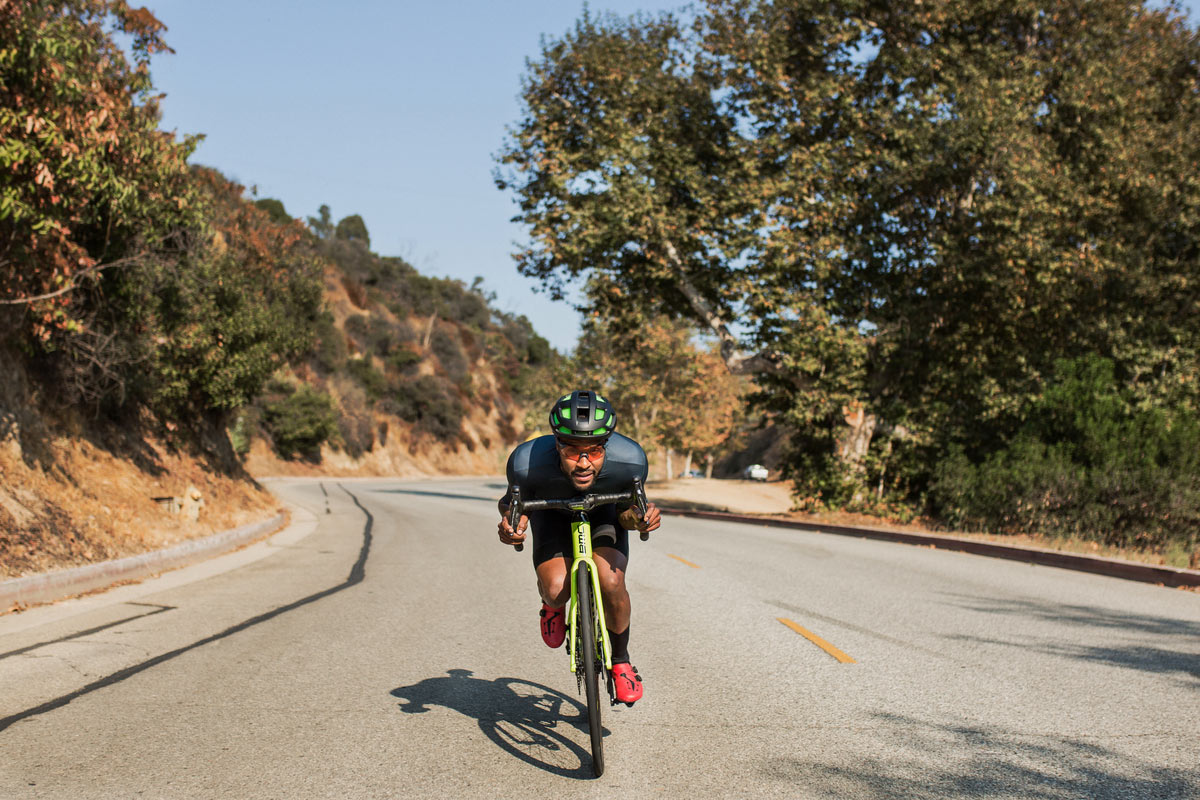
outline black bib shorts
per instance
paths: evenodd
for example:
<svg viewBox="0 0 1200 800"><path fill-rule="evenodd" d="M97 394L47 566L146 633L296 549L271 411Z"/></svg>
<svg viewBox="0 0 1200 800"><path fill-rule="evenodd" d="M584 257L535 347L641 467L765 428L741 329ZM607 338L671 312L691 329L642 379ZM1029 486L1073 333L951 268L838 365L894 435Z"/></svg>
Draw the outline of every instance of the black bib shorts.
<svg viewBox="0 0 1200 800"><path fill-rule="evenodd" d="M533 561L535 566L555 558L571 559L573 552L571 534L572 512L556 509L545 509L529 513L529 522L532 538ZM604 547L616 549L627 558L629 554L628 532L618 523L619 510L616 505L599 506L588 513L591 528L593 549Z"/></svg>

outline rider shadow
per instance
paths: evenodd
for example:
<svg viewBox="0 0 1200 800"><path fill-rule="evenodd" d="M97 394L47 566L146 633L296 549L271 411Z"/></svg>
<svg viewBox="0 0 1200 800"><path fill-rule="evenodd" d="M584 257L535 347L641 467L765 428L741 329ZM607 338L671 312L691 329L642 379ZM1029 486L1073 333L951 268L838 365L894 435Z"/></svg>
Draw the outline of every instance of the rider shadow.
<svg viewBox="0 0 1200 800"><path fill-rule="evenodd" d="M475 678L470 670L450 669L447 677L427 678L413 685L396 688L389 693L402 700L399 709L408 714L424 713L432 706L445 707L476 720L481 731L497 746L519 759L550 773L566 777L593 779L590 748L577 743L563 731L564 723L581 732L583 741L587 742L588 726L586 707L570 697L543 685L515 678L498 678L492 681Z"/></svg>

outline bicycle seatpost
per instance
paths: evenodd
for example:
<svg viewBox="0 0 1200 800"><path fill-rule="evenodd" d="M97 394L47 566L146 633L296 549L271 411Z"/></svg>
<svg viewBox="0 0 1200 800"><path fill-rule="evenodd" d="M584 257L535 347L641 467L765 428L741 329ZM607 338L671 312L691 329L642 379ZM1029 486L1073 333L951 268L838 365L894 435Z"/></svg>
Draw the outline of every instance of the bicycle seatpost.
<svg viewBox="0 0 1200 800"><path fill-rule="evenodd" d="M510 488L510 500L509 523L514 533L517 533L517 527L520 517L521 506L520 491L519 486L513 485ZM518 543L513 546L517 552L523 551L523 543Z"/></svg>
<svg viewBox="0 0 1200 800"><path fill-rule="evenodd" d="M648 501L640 478L633 478L633 490L636 507L640 518L644 519L648 509ZM640 540L647 541L649 537L649 532L640 532Z"/></svg>

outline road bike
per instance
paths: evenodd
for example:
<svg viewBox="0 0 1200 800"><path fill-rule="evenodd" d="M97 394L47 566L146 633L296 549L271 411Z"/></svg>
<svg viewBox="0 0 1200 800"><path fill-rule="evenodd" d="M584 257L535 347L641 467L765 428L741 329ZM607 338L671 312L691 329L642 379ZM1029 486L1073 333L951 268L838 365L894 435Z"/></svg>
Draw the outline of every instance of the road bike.
<svg viewBox="0 0 1200 800"><path fill-rule="evenodd" d="M571 670L576 676L578 688L586 691L593 771L598 778L604 771L599 675L603 672L611 706L617 704L612 677L612 649L605 622L598 570L592 554L591 526L588 514L595 507L612 503L630 503L636 508L640 518L644 518L647 510L647 500L641 480L634 478L630 491L613 494L587 494L573 498L553 500L522 500L518 486L510 486L509 523L515 531L521 514L544 509L560 509L572 512L571 533L573 556L570 574L571 594L567 617L568 623L567 650ZM648 540L649 532L641 532L641 540Z"/></svg>

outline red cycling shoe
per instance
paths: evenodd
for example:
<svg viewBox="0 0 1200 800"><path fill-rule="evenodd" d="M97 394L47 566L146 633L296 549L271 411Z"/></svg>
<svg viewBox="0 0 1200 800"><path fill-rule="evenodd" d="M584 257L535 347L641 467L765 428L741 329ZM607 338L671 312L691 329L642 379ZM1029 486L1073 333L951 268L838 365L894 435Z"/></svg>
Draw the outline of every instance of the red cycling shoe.
<svg viewBox="0 0 1200 800"><path fill-rule="evenodd" d="M566 628L564 608L552 608L543 603L539 614L541 618L540 627L542 637L545 644L551 648L559 648L565 640Z"/></svg>
<svg viewBox="0 0 1200 800"><path fill-rule="evenodd" d="M635 668L629 663L613 664L612 671L615 693L617 701L632 706L637 700L641 699L643 694L642 679Z"/></svg>

